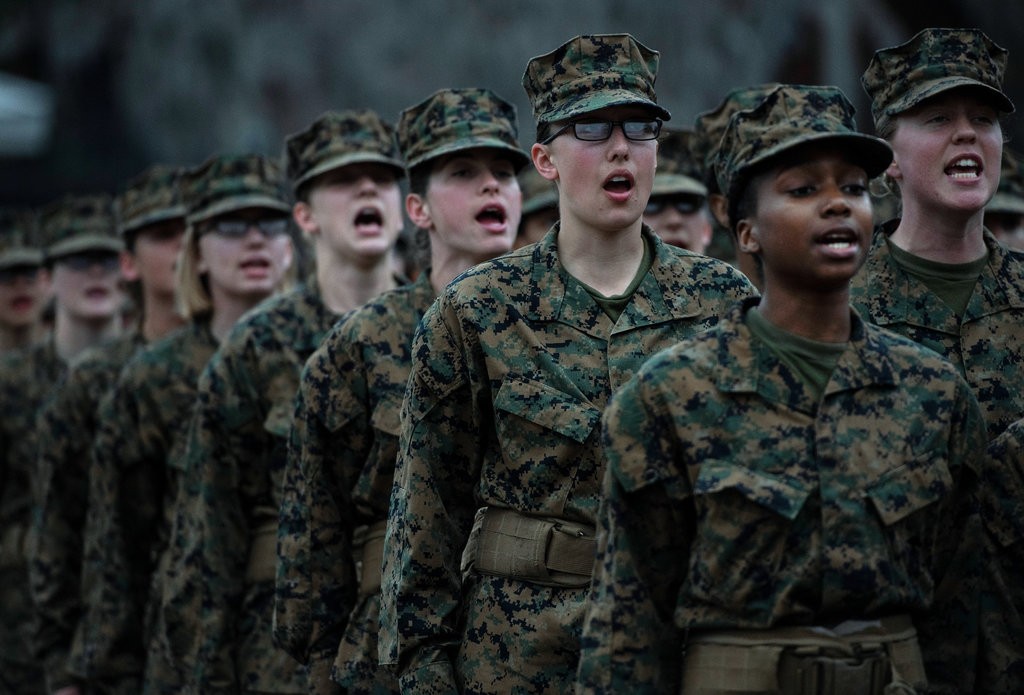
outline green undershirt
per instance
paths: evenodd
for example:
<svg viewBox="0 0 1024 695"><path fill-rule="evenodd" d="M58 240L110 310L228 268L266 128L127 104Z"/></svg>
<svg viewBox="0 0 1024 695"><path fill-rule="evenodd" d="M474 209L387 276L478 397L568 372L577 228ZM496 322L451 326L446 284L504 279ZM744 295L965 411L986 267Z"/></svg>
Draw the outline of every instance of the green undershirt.
<svg viewBox="0 0 1024 695"><path fill-rule="evenodd" d="M593 298L605 313L615 322L619 317L631 300L633 295L652 265L653 261L653 253L647 238L643 236L644 248L643 258L636 274L630 284L622 294L607 297L585 283L579 282Z"/></svg>
<svg viewBox="0 0 1024 695"><path fill-rule="evenodd" d="M892 243L888 243L891 255L898 266L910 275L923 283L959 316L963 316L979 277L988 259L988 254L974 261L955 264L943 263L922 258L904 250Z"/></svg>

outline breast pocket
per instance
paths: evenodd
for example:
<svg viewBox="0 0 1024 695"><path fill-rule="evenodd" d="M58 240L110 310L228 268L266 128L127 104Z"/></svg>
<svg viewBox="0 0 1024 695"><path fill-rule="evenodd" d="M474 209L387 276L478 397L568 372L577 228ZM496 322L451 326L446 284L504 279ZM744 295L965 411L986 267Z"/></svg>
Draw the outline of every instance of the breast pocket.
<svg viewBox="0 0 1024 695"><path fill-rule="evenodd" d="M805 505L810 492L794 481L723 461L711 460L702 463L693 487L697 526L690 562L692 590L700 599L723 605L742 605L747 602L763 600L773 595L780 567L792 540L795 521Z"/></svg>

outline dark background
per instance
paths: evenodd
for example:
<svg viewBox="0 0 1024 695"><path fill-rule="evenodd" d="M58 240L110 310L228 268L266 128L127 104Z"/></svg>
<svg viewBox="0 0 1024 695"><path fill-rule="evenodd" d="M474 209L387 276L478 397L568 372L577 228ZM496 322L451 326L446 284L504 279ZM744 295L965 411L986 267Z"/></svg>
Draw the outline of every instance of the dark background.
<svg viewBox="0 0 1024 695"><path fill-rule="evenodd" d="M875 49L904 42L924 26L977 26L1011 52L1004 91L1024 108L1024 3L1019 0L839 1L823 0L647 0L431 0L74 0L0 0L0 72L32 81L32 93L42 94L40 115L14 114L37 129L36 137L23 140L0 104L0 204L39 205L70 192L116 191L129 178L154 162L192 166L218 152L258 152L277 157L286 135L304 128L324 110L370 107L394 123L400 111L443 87L487 86L518 106L522 144L532 143L534 122L520 82L528 58L551 50L578 33L631 33L662 56L657 86L659 101L673 113L672 125L690 127L698 113L715 107L730 88L772 81L839 85L857 106L860 128L870 130L870 111L858 80ZM1010 142L1024 138L1020 120L1012 117L1006 128Z"/></svg>

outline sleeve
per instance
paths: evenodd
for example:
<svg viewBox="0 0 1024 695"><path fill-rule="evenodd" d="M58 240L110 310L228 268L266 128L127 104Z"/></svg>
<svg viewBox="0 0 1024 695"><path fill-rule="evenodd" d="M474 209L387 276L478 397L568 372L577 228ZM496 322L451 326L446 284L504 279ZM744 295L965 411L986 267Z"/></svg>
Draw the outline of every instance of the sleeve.
<svg viewBox="0 0 1024 695"><path fill-rule="evenodd" d="M671 424L655 413L644 398L642 383L634 377L612 398L603 418L603 442L608 461L598 519L597 559L583 626L577 681L577 693L679 693L683 638L673 621L678 595L688 563L689 547L687 528L692 528L692 514L687 514L689 500L676 475Z"/></svg>
<svg viewBox="0 0 1024 695"><path fill-rule="evenodd" d="M166 441L157 417L147 411L147 386L152 384L152 379L137 380L130 366L112 390L100 402L98 412L99 426L91 449L88 482L88 509L85 520L82 577L83 616L78 625L72 651L72 667L91 682L130 683L142 676L146 653L144 627L153 573L153 549L157 546L162 520Z"/></svg>
<svg viewBox="0 0 1024 695"><path fill-rule="evenodd" d="M462 585L460 563L474 514L475 485L479 475L484 433L493 427L480 418L491 411L491 402L480 384L487 379L480 366L471 367L466 357L472 349L454 311L446 312L444 296L426 313L414 339L411 372L402 408L399 450L386 533L382 583L379 650L381 664L397 664L403 691L430 693L457 693L452 660L460 640L456 623Z"/></svg>
<svg viewBox="0 0 1024 695"><path fill-rule="evenodd" d="M356 346L340 344L337 331L310 357L302 374L290 436L279 524L274 628L276 641L297 660L312 665L311 673L328 674L356 598L355 570L352 555L353 505L350 494L351 481L345 471L360 471L369 450L369 421L365 402L367 397L364 370L355 357ZM310 692L328 692L332 685L326 677L321 684L310 683Z"/></svg>
<svg viewBox="0 0 1024 695"><path fill-rule="evenodd" d="M49 689L53 690L73 684L74 680L67 670L67 659L74 630L80 614L79 583L82 553L81 530L85 515L86 482L86 454L93 434L84 416L87 408L92 408L88 380L81 369L74 369L40 410L37 420L39 435L39 453L33 486L35 494L32 532L28 549L29 584L35 611L33 649L42 664Z"/></svg>
<svg viewBox="0 0 1024 695"><path fill-rule="evenodd" d="M225 343L205 367L198 383L197 395L188 429L183 478L176 510L176 546L171 572L173 578L165 589L164 604L168 623L193 626L171 641L189 682L203 693L234 692L237 686L233 652L237 618L246 584L245 573L250 545L250 531L242 499L240 462L251 450L252 442L263 441L250 430L260 422L249 412L251 401L239 396L229 343Z"/></svg>

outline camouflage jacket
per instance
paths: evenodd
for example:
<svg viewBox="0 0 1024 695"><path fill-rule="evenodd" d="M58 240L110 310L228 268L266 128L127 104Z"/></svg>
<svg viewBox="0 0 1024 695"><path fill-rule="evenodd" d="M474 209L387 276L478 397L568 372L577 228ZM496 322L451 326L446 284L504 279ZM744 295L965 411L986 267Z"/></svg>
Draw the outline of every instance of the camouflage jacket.
<svg viewBox="0 0 1024 695"><path fill-rule="evenodd" d="M33 346L0 355L0 539L0 570L4 575L3 587L0 591L0 652L5 659L22 663L33 662L31 654L33 611L27 576L26 538L28 534L33 496L34 471L38 461L38 434L35 426L37 414L51 390L63 377L66 365L57 353L52 339Z"/></svg>
<svg viewBox="0 0 1024 695"><path fill-rule="evenodd" d="M106 344L92 348L74 360L63 380L42 408L37 421L40 443L34 488L37 494L33 519L33 543L29 550L29 568L30 584L36 615L33 649L44 665L49 690L53 691L75 682L67 670L67 660L74 632L81 613L80 584L84 527L87 501L90 452L98 422L97 408L101 398L114 382L120 369L142 343L141 333L132 331Z"/></svg>
<svg viewBox="0 0 1024 695"><path fill-rule="evenodd" d="M247 566L255 537L271 523L276 528L288 441L300 373L306 361L337 320L314 289L304 288L268 300L238 321L203 372L189 434L184 489L180 510L186 531L180 535L180 553L172 563L175 577L165 596L168 614L195 621L184 650L176 656L187 670L190 684L201 693L234 692L238 689L271 692L306 692L305 669L272 643L273 581L248 582ZM203 606L198 617L189 617L193 599Z"/></svg>
<svg viewBox="0 0 1024 695"><path fill-rule="evenodd" d="M102 682L115 690L128 691L143 677L147 649L152 640L154 605L159 598L157 561L166 552L172 508L184 449L183 426L194 403L198 374L217 347L206 320L193 322L140 350L129 360L98 407L98 424L91 451L82 566L83 614L77 626L70 661L72 672L92 685Z"/></svg>
<svg viewBox="0 0 1024 695"><path fill-rule="evenodd" d="M959 317L921 282L907 274L893 260L889 251L887 233L894 229L895 222L876 230L867 262L851 283L851 302L868 321L906 336L944 356L957 367L970 385L985 415L991 440L1024 414L1024 254L1007 250L987 230L984 236L990 259L981 274L964 316Z"/></svg>
<svg viewBox="0 0 1024 695"><path fill-rule="evenodd" d="M645 227L643 231L654 252L652 265L619 318L614 323L583 286L565 271L557 257L557 226L539 242L469 270L448 286L424 317L414 342L412 371L403 407L399 452L385 544L380 653L383 663L402 664L402 688L424 693L451 691L457 678L467 689L484 688L479 679L493 681L492 689L566 692L574 678L585 590L554 589L503 577L470 577L464 586L459 564L477 508L491 506L594 523L605 462L599 443L600 418L609 397L653 353L713 326L732 303L755 292L745 277L726 263L666 246Z"/></svg>
<svg viewBox="0 0 1024 695"><path fill-rule="evenodd" d="M596 576L584 624L579 674L581 692L678 693L684 630L831 624L903 613L925 618L960 546L960 521L974 515L973 494L986 438L982 414L967 384L947 361L907 339L856 319L848 349L842 354L820 401L764 344L752 338L739 307L715 329L657 355L615 395L605 415L604 437L608 463L600 521Z"/></svg>
<svg viewBox="0 0 1024 695"><path fill-rule="evenodd" d="M357 692L370 692L375 679L395 687L391 673L376 673L379 595L357 598L353 558L353 529L386 519L398 444L400 410L410 369L412 339L416 326L436 296L425 271L415 283L390 291L351 313L336 326L306 364L299 387L290 441L279 527L278 566L275 606L275 639L296 658L305 663L326 662L328 669L338 655L341 684L353 689L361 681L369 681Z"/></svg>

